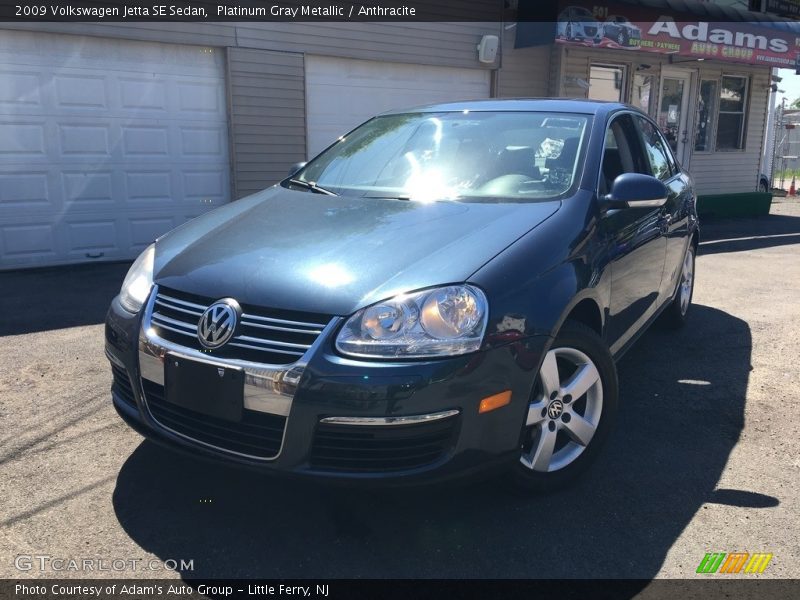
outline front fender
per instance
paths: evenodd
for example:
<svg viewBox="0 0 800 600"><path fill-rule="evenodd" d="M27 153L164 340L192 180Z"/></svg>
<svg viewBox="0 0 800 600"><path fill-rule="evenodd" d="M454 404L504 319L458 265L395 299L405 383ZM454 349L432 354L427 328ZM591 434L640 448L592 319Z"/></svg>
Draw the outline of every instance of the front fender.
<svg viewBox="0 0 800 600"><path fill-rule="evenodd" d="M470 281L489 291L490 317L486 334L491 335L512 329L525 336L540 335L554 336L571 310L583 300L590 299L597 305L603 320L610 298L610 268L604 244L598 230L598 217L592 193L581 190L576 196L565 201L560 209L550 218L510 247L472 276Z"/></svg>

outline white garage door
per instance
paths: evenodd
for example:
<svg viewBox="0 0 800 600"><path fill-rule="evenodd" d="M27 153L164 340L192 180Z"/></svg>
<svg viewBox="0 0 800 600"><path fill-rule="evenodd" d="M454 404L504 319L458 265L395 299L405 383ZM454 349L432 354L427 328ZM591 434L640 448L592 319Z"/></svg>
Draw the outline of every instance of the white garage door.
<svg viewBox="0 0 800 600"><path fill-rule="evenodd" d="M208 48L74 36L4 31L0 37L0 268L8 268L131 258L159 235L195 216L229 200L229 173L223 61L220 51Z"/></svg>
<svg viewBox="0 0 800 600"><path fill-rule="evenodd" d="M425 66L312 56L306 56L306 101L309 157L313 157L343 134L374 115L389 110L406 108L429 103L484 98L489 96L489 70Z"/></svg>

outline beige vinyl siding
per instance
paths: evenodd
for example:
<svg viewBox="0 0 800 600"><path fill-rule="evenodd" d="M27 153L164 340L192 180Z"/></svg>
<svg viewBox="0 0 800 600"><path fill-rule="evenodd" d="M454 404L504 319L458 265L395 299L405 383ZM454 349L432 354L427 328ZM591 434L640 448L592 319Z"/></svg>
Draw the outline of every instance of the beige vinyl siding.
<svg viewBox="0 0 800 600"><path fill-rule="evenodd" d="M546 45L515 49L514 45L516 34L516 27L512 27L503 31L501 47L502 51L502 65L497 75L497 85L496 92L498 97L548 97L548 92L550 73L550 57L553 45Z"/></svg>
<svg viewBox="0 0 800 600"><path fill-rule="evenodd" d="M134 22L129 23L119 22L88 22L84 23L64 22L0 22L0 28L31 31L46 33L56 33L116 38L134 40L223 47L236 45L236 23L174 22L162 22L155 21L146 23Z"/></svg>
<svg viewBox="0 0 800 600"><path fill-rule="evenodd" d="M235 48L228 48L228 73L231 156L234 186L234 198L239 198L263 189L284 178L291 164L306 160L304 59L302 54Z"/></svg>
<svg viewBox="0 0 800 600"><path fill-rule="evenodd" d="M1 28L200 45L248 48L405 63L489 69L497 66L478 63L476 46L484 34L501 35L502 26L501 22L461 22L455 23L433 22L378 23L356 22L243 22L232 22L62 23L9 22L0 24ZM473 5L489 4L488 0Z"/></svg>
<svg viewBox="0 0 800 600"><path fill-rule="evenodd" d="M236 24L238 46L299 52L326 56L403 63L488 69L493 66L479 63L477 59L477 46L482 36L487 34L500 35L501 23L411 23L397 24L375 23L276 23L255 22Z"/></svg>

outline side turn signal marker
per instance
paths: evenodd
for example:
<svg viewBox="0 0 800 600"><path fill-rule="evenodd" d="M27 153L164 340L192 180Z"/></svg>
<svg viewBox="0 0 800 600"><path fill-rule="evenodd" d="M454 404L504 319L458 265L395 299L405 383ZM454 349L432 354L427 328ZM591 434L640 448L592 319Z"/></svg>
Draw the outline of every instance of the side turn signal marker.
<svg viewBox="0 0 800 600"><path fill-rule="evenodd" d="M481 400L479 407L479 413L485 413L499 408L509 404L511 400L512 391L509 390L490 396Z"/></svg>

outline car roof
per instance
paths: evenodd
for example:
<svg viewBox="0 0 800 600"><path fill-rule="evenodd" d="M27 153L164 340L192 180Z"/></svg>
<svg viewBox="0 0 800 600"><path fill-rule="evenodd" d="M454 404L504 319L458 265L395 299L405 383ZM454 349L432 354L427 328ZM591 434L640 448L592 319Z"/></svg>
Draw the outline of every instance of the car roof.
<svg viewBox="0 0 800 600"><path fill-rule="evenodd" d="M415 113L420 112L464 112L462 111L527 112L578 113L580 114L603 115L622 109L639 111L634 107L623 103L583 99L539 98L513 98L509 99L490 99L443 103L418 106L384 112L383 115Z"/></svg>

